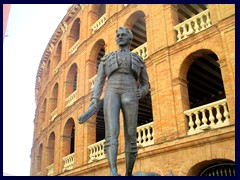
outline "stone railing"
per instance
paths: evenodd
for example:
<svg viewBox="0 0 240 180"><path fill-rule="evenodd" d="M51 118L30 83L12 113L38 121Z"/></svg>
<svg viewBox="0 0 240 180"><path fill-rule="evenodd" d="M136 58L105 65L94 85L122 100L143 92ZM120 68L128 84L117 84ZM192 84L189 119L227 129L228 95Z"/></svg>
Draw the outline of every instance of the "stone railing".
<svg viewBox="0 0 240 180"><path fill-rule="evenodd" d="M104 144L105 140L102 140L98 142L88 146L89 152L90 150L90 156L89 154L90 158L89 163L92 162L105 158L104 148Z"/></svg>
<svg viewBox="0 0 240 180"><path fill-rule="evenodd" d="M154 137L153 122L146 124L138 127L137 130L137 146L139 147L143 147L148 146L154 144Z"/></svg>
<svg viewBox="0 0 240 180"><path fill-rule="evenodd" d="M58 114L57 113L57 108L50 114L51 118L51 121L55 121L54 120Z"/></svg>
<svg viewBox="0 0 240 180"><path fill-rule="evenodd" d="M48 166L47 169L48 172L47 173L48 176L53 176L54 170L54 164L52 164Z"/></svg>
<svg viewBox="0 0 240 180"><path fill-rule="evenodd" d="M91 85L91 87L90 87L92 92L94 85L94 84L97 77L97 75L96 75L92 77L89 81Z"/></svg>
<svg viewBox="0 0 240 180"><path fill-rule="evenodd" d="M41 131L44 131L45 129L45 121L44 121L41 126Z"/></svg>
<svg viewBox="0 0 240 180"><path fill-rule="evenodd" d="M65 170L69 170L73 169L74 163L74 153L68 155L64 157L63 158L64 164L63 168L63 172L67 171Z"/></svg>
<svg viewBox="0 0 240 180"><path fill-rule="evenodd" d="M66 107L71 106L76 100L76 91L74 91L71 95L66 98Z"/></svg>
<svg viewBox="0 0 240 180"><path fill-rule="evenodd" d="M69 56L73 55L77 50L80 45L79 40L69 49Z"/></svg>
<svg viewBox="0 0 240 180"><path fill-rule="evenodd" d="M92 32L95 33L99 28L105 24L106 20L106 14L104 14L98 21L91 26Z"/></svg>
<svg viewBox="0 0 240 180"><path fill-rule="evenodd" d="M208 29L211 25L210 12L208 8L207 10L206 10L179 24L174 27L174 31L175 29L177 32L177 42L178 42L190 36L190 35L195 33L195 34L206 29L207 27Z"/></svg>
<svg viewBox="0 0 240 180"><path fill-rule="evenodd" d="M153 122L137 127L137 146L139 147L143 147L148 146L154 144L154 135L153 126ZM90 157L89 163L92 162L99 160L100 160L106 157L105 153L104 152L104 145L105 139L98 142L88 146L90 153L89 157Z"/></svg>
<svg viewBox="0 0 240 180"><path fill-rule="evenodd" d="M59 63L54 70L54 74L57 74L59 70L61 63Z"/></svg>
<svg viewBox="0 0 240 180"><path fill-rule="evenodd" d="M228 111L226 99L223 99L218 101L211 103L195 108L185 111L184 112L188 119L189 130L188 131L188 135L199 133L204 131L205 130L217 128L229 125L229 111Z"/></svg>
<svg viewBox="0 0 240 180"><path fill-rule="evenodd" d="M143 44L132 51L133 52L137 54L141 57L142 57L143 60L147 58L148 57L148 53L147 42Z"/></svg>

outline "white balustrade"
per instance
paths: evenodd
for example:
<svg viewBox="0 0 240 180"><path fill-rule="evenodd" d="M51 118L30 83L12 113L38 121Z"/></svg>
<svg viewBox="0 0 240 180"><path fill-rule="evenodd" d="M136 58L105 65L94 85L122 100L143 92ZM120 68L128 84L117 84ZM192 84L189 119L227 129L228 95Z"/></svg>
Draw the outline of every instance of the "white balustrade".
<svg viewBox="0 0 240 180"><path fill-rule="evenodd" d="M148 53L147 42L143 44L132 51L133 52L140 56L140 58L141 56L143 60L147 58L148 57Z"/></svg>
<svg viewBox="0 0 240 180"><path fill-rule="evenodd" d="M48 172L47 173L48 176L53 176L54 170L54 164L52 164L48 166L47 169Z"/></svg>
<svg viewBox="0 0 240 180"><path fill-rule="evenodd" d="M56 67L54 71L54 74L56 74L59 70L61 64L59 63Z"/></svg>
<svg viewBox="0 0 240 180"><path fill-rule="evenodd" d="M74 153L68 155L64 157L63 158L64 164L63 168L63 172L67 171L65 170L69 170L73 169L74 163Z"/></svg>
<svg viewBox="0 0 240 180"><path fill-rule="evenodd" d="M146 124L138 127L137 130L137 146L139 147L143 147L148 146L154 144L154 137L153 122Z"/></svg>
<svg viewBox="0 0 240 180"><path fill-rule="evenodd" d="M103 26L105 24L106 20L106 14L104 14L98 21L91 26L91 28L94 34L101 26Z"/></svg>
<svg viewBox="0 0 240 180"><path fill-rule="evenodd" d="M66 107L71 106L76 100L76 91L74 91L71 95L66 98Z"/></svg>
<svg viewBox="0 0 240 180"><path fill-rule="evenodd" d="M55 121L54 120L57 116L58 115L57 111L57 107L50 115L51 117L51 121Z"/></svg>
<svg viewBox="0 0 240 180"><path fill-rule="evenodd" d="M80 45L79 40L69 49L69 56L73 55L77 50Z"/></svg>
<svg viewBox="0 0 240 180"><path fill-rule="evenodd" d="M89 154L90 158L89 163L92 162L103 159L104 158L105 158L104 148L104 144L105 140L102 140L98 142L88 146L88 148L90 151L90 156Z"/></svg>
<svg viewBox="0 0 240 180"><path fill-rule="evenodd" d="M137 146L139 147L143 147L148 146L154 144L154 135L153 126L153 122L146 124L141 126L137 128ZM89 163L92 162L99 160L100 160L106 157L104 150L104 145L105 139L90 145L89 144L88 148L90 152L89 158L90 157Z"/></svg>
<svg viewBox="0 0 240 180"><path fill-rule="evenodd" d="M199 133L204 131L204 130L217 128L229 125L229 112L227 108L227 104L226 99L223 99L218 101L211 103L198 107L185 111L184 110L184 114L188 117L188 127L189 125L188 135Z"/></svg>
<svg viewBox="0 0 240 180"><path fill-rule="evenodd" d="M177 42L178 42L188 37L192 34L195 33L195 34L206 29L207 27L208 29L211 25L210 12L208 8L207 10L206 10L179 24L174 27L174 31L175 29L177 32Z"/></svg>
<svg viewBox="0 0 240 180"><path fill-rule="evenodd" d="M45 129L45 121L41 126L41 131L44 131Z"/></svg>
<svg viewBox="0 0 240 180"><path fill-rule="evenodd" d="M94 85L94 84L97 77L97 75L96 75L92 77L89 81L91 85L91 87L90 87L92 92Z"/></svg>

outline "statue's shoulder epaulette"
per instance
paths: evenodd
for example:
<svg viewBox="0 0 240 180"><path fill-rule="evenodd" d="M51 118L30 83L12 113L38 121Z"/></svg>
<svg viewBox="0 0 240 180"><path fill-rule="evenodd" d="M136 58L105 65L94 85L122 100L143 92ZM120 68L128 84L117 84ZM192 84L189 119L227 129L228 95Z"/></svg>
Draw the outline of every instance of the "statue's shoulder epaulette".
<svg viewBox="0 0 240 180"><path fill-rule="evenodd" d="M141 57L137 54L133 52L132 53L133 58L143 63L146 62L141 58L143 57Z"/></svg>
<svg viewBox="0 0 240 180"><path fill-rule="evenodd" d="M105 62L105 61L111 57L111 56L115 54L115 50L114 52L112 52L103 56L101 59L101 61Z"/></svg>

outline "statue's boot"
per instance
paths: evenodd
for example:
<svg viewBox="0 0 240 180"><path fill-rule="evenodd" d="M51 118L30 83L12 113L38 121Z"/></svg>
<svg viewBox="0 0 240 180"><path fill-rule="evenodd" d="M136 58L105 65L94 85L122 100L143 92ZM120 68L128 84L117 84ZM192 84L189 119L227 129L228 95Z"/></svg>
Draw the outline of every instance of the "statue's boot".
<svg viewBox="0 0 240 180"><path fill-rule="evenodd" d="M117 169L117 160L118 146L116 145L112 145L108 147L107 146L106 153L107 157L110 170L110 176L120 176L120 174L118 174Z"/></svg>
<svg viewBox="0 0 240 180"><path fill-rule="evenodd" d="M132 172L134 165L136 157L136 154L135 153L125 152L126 164L126 171L125 176L132 176Z"/></svg>

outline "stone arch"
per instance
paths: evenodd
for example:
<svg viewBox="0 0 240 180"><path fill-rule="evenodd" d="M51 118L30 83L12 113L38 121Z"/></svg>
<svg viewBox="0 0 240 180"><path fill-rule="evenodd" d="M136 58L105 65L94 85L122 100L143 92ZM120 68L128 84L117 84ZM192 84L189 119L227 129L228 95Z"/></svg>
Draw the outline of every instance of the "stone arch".
<svg viewBox="0 0 240 180"><path fill-rule="evenodd" d="M105 41L103 39L99 39L93 46L91 49L89 56L89 60L96 64L95 67L96 65L95 69L95 73L97 69L96 69L98 61L98 57L99 53L102 48L105 49Z"/></svg>
<svg viewBox="0 0 240 180"><path fill-rule="evenodd" d="M206 165L214 161L223 159L228 160L234 161L235 163L235 154L234 150L218 149L214 149L212 152L213 155L214 153L214 157L207 158L206 156L203 156L199 154L196 154L197 157L190 159L192 158L187 159L183 164L180 169L178 173L179 176L190 176L194 174L192 173L197 173L199 170L199 165Z"/></svg>
<svg viewBox="0 0 240 180"><path fill-rule="evenodd" d="M48 141L46 149L47 153L46 151L46 159L47 157L46 161L46 165L48 166L54 163L54 159L55 145L55 133L53 132L52 131L48 138Z"/></svg>
<svg viewBox="0 0 240 180"><path fill-rule="evenodd" d="M39 116L40 121L39 125L42 125L44 122L46 117L47 105L47 99L45 98L42 104L40 114L40 118Z"/></svg>
<svg viewBox="0 0 240 180"><path fill-rule="evenodd" d="M180 73L179 77L183 80L188 82L188 96L190 108L197 107L206 104L225 98L225 93L224 88L221 71L219 67L218 58L216 54L212 51L208 49L200 49L188 55L181 65Z"/></svg>
<svg viewBox="0 0 240 180"><path fill-rule="evenodd" d="M70 95L76 90L77 86L77 81L78 71L77 67L78 68L76 63L73 63L69 69L66 77L66 81L65 85L66 83L65 88L66 88L65 95L66 98Z"/></svg>
<svg viewBox="0 0 240 180"><path fill-rule="evenodd" d="M57 107L58 101L58 97L59 87L58 83L55 83L54 87L53 87L51 96L50 101L50 113L54 111Z"/></svg>
<svg viewBox="0 0 240 180"><path fill-rule="evenodd" d="M61 62L62 52L62 40L60 41L59 42L56 49L54 58L53 59L53 67L56 68L59 64Z"/></svg>
<svg viewBox="0 0 240 180"><path fill-rule="evenodd" d="M145 14L143 11L139 10L130 15L127 19L124 24L124 26L131 30L133 34L133 39L130 48L131 51L137 48L147 42L146 24L145 18ZM141 56L140 53L136 53Z"/></svg>
<svg viewBox="0 0 240 180"><path fill-rule="evenodd" d="M75 131L75 123L73 118L69 118L65 124L63 129L62 138L63 149L62 150L63 157L68 156L66 155L70 154L74 152L74 147Z"/></svg>
<svg viewBox="0 0 240 180"><path fill-rule="evenodd" d="M76 18L78 19L75 19L72 26L71 27L70 32L68 37L68 41L69 49L80 39L80 18Z"/></svg>
<svg viewBox="0 0 240 180"><path fill-rule="evenodd" d="M42 169L42 164L43 150L43 146L42 142L39 146L38 150L37 159L37 173L41 173Z"/></svg>
<svg viewBox="0 0 240 180"><path fill-rule="evenodd" d="M139 10L135 12L130 15L127 19L124 24L124 26L130 29L132 29L132 28L134 24L137 20L137 19L142 18L146 17L145 16L145 13L143 11Z"/></svg>

